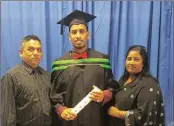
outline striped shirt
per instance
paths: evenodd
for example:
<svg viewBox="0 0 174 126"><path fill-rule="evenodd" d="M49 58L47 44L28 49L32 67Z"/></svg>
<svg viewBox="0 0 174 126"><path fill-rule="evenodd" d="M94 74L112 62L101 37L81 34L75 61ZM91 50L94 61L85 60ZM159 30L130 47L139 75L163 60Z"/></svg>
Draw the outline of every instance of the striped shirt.
<svg viewBox="0 0 174 126"><path fill-rule="evenodd" d="M51 120L51 106L49 97L50 87L50 78L49 73L40 67L39 67L35 70L30 67L24 63L22 61L22 64L18 65L11 69L2 77L1 82L1 88L0 86L1 92L1 103L0 107L1 111L1 118L2 126L50 126ZM39 80L38 78L36 81L34 71L36 71L37 69L37 76L39 76ZM47 108L43 107L43 103L45 105L46 102L47 104ZM41 94L41 90L46 94Z"/></svg>

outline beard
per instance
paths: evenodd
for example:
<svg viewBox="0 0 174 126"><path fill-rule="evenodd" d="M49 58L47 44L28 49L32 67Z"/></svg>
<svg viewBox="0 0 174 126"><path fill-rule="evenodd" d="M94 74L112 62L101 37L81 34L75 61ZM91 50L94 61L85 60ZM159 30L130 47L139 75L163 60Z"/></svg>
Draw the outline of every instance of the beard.
<svg viewBox="0 0 174 126"><path fill-rule="evenodd" d="M75 42L73 45L73 47L77 49L81 49L85 47L86 46L84 42L82 41L78 42Z"/></svg>
<svg viewBox="0 0 174 126"><path fill-rule="evenodd" d="M81 49L85 47L84 45L75 45L74 48L79 49Z"/></svg>

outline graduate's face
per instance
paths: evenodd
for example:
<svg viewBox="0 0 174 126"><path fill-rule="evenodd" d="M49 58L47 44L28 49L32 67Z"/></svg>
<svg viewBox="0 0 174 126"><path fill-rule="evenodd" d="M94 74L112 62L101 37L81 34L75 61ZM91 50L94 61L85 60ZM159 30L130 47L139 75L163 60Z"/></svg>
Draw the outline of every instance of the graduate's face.
<svg viewBox="0 0 174 126"><path fill-rule="evenodd" d="M31 40L33 39L29 40L28 42L23 43L23 47L20 51L20 56L24 62L33 68L36 68L39 64L42 58L42 50L40 42L36 40Z"/></svg>
<svg viewBox="0 0 174 126"><path fill-rule="evenodd" d="M79 24L77 25L72 25L70 29L69 38L70 42L71 40L72 46L76 49L88 48L87 47L87 42L89 39L89 34L85 25L83 24Z"/></svg>
<svg viewBox="0 0 174 126"><path fill-rule="evenodd" d="M125 67L126 65L126 71L127 69L128 73L134 75L141 72L143 67L143 59L139 52L140 51L135 51L133 50L129 52L127 57L126 58L126 62Z"/></svg>

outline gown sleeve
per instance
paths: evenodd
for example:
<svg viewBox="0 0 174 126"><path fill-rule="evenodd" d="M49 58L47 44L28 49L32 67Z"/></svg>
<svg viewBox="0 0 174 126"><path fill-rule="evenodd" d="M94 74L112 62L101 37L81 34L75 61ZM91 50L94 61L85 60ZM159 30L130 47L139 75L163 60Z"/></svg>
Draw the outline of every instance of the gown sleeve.
<svg viewBox="0 0 174 126"><path fill-rule="evenodd" d="M105 72L105 83L104 98L104 103L110 102L109 101L113 98L111 97L115 95L115 90L118 89L119 85L117 81L115 80L112 72L112 68L108 69L106 69ZM109 60L109 58L106 54L105 58ZM108 91L112 92L112 95L108 95L111 93L108 93ZM109 65L111 66L110 62Z"/></svg>
<svg viewBox="0 0 174 126"><path fill-rule="evenodd" d="M114 100L113 96L115 95L115 91L118 89L119 85L117 81L115 80L112 72L112 68L108 69L105 69L105 76L103 77L105 77L104 81L105 79L104 85L104 89L103 94L104 92L104 98L102 103L103 109L104 107L107 112L107 110L110 106L114 104ZM107 59L109 59L107 55L104 57ZM111 67L110 63L109 64Z"/></svg>
<svg viewBox="0 0 174 126"><path fill-rule="evenodd" d="M143 87L140 91L138 96L137 97L137 107L136 109L127 111L125 119L125 125L128 126L146 126L153 125L164 126L164 109L162 97L160 88L156 84L156 88L154 85L153 87L147 86Z"/></svg>
<svg viewBox="0 0 174 126"><path fill-rule="evenodd" d="M16 126L16 114L15 97L15 89L13 80L10 74L7 73L6 76L5 74L1 80L1 85L0 89L1 95L1 100L0 104L1 103L0 107L1 113L1 122L2 126Z"/></svg>
<svg viewBox="0 0 174 126"><path fill-rule="evenodd" d="M108 89L114 93L115 89L117 89L119 86L118 82L115 80L112 72L112 68L108 69L107 68L105 75L105 82L106 80L105 85L107 90ZM108 54L107 56L106 54L105 58L109 60ZM110 62L109 65L111 66Z"/></svg>
<svg viewBox="0 0 174 126"><path fill-rule="evenodd" d="M55 76L53 82L52 80L51 89L51 93L50 95L51 101L54 107L56 107L56 108L60 106L64 106L65 105L64 101L64 97L66 92L65 88L66 86L63 80L62 75L61 76L62 71L57 72L57 75Z"/></svg>

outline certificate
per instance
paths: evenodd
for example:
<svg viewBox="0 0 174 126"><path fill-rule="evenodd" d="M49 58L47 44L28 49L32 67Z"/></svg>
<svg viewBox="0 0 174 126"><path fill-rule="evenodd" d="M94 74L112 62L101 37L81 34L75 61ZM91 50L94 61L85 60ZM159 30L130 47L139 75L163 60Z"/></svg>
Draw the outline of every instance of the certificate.
<svg viewBox="0 0 174 126"><path fill-rule="evenodd" d="M78 114L87 104L91 102L92 99L90 99L89 94L83 98L71 111L76 114ZM91 91L96 91L101 90L95 86L93 90Z"/></svg>

